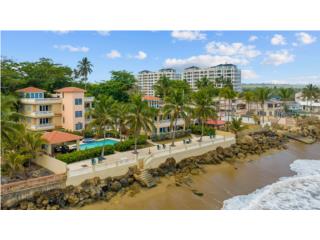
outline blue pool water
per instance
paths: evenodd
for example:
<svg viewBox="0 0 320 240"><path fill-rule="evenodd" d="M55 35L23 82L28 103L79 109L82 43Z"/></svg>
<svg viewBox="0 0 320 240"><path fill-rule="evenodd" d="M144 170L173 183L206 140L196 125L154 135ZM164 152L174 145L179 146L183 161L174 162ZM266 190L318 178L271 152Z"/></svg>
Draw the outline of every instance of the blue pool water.
<svg viewBox="0 0 320 240"><path fill-rule="evenodd" d="M80 144L80 150L91 149L91 148L100 147L108 145L113 145L117 143L119 141L109 139L105 139L107 140L95 141L91 142L82 144Z"/></svg>

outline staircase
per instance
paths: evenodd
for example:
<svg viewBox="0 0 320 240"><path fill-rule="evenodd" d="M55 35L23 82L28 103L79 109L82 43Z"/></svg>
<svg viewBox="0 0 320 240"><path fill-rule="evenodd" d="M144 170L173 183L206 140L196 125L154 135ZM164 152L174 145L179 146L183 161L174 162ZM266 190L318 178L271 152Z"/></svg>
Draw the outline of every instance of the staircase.
<svg viewBox="0 0 320 240"><path fill-rule="evenodd" d="M140 174L136 174L134 175L135 179L141 183L142 185L147 187L150 188L154 186L156 186L155 180L154 179L150 173L149 173L147 169L145 169L141 171Z"/></svg>

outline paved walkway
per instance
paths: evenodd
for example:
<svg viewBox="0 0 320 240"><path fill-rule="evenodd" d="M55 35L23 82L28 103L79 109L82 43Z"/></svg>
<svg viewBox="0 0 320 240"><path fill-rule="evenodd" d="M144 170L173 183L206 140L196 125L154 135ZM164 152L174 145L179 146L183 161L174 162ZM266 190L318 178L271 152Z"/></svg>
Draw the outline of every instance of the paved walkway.
<svg viewBox="0 0 320 240"><path fill-rule="evenodd" d="M179 152L187 150L200 148L211 144L215 144L219 142L223 142L227 138L233 137L233 134L226 133L223 137L220 130L219 135L217 135L212 139L208 136L204 136L201 143L197 141L199 138L192 137L192 142L188 144L184 144L182 140L175 143L176 147L172 147L168 143L164 149L160 144L161 149L159 151L156 145L148 148L138 149L138 155L133 153L133 151L119 152L109 155L105 156L106 159L101 162L93 167L90 159L68 164L68 172L69 176L76 176L89 173L93 171L100 171L121 166L126 165L131 165L136 164L138 159L144 159L145 162L150 162L153 157L166 156L172 155Z"/></svg>

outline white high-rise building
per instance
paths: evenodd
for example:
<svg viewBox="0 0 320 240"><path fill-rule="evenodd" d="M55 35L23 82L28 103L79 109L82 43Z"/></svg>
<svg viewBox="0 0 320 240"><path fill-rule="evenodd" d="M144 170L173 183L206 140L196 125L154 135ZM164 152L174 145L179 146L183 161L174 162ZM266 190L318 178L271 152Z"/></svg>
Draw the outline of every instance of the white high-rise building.
<svg viewBox="0 0 320 240"><path fill-rule="evenodd" d="M161 76L165 76L172 80L180 80L181 78L181 74L177 73L175 69L169 68L164 68L166 69L161 69L157 72L153 72L146 70L139 72L137 79L138 86L140 90L143 94L144 95L154 96L155 94L153 88L153 87L157 82L160 78Z"/></svg>
<svg viewBox="0 0 320 240"><path fill-rule="evenodd" d="M204 77L206 77L214 82L216 80L215 79L223 77L223 79L230 79L232 84L235 91L241 91L241 70L236 67L238 66L231 64L221 64L219 65L207 68L201 68L193 66L185 69L183 73L183 79L187 81L190 85L193 90L197 90L196 83L197 81ZM223 87L223 84L216 84L216 87Z"/></svg>

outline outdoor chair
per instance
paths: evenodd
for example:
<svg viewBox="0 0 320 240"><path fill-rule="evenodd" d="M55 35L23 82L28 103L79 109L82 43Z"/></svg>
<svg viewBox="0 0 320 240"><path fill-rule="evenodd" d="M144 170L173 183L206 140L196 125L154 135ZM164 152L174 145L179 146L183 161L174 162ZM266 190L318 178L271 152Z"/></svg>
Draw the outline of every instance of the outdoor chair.
<svg viewBox="0 0 320 240"><path fill-rule="evenodd" d="M95 165L96 164L96 160L97 159L93 158L91 160L92 165Z"/></svg>
<svg viewBox="0 0 320 240"><path fill-rule="evenodd" d="M166 147L165 143L164 145L163 143L163 149L167 148Z"/></svg>
<svg viewBox="0 0 320 240"><path fill-rule="evenodd" d="M157 150L160 150L160 145L157 145Z"/></svg>

